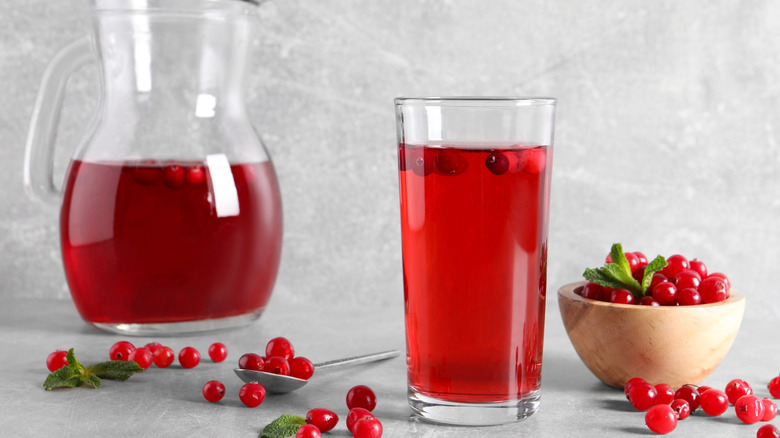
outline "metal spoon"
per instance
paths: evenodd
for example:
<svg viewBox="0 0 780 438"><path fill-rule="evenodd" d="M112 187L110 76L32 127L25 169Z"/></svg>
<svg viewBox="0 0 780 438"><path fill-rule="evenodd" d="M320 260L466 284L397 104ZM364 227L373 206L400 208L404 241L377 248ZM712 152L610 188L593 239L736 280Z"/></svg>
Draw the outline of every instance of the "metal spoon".
<svg viewBox="0 0 780 438"><path fill-rule="evenodd" d="M245 383L256 382L262 384L268 393L277 394L282 394L296 390L304 386L309 381L294 377L247 369L235 368L234 371ZM325 369L342 366L354 365L388 359L398 356L401 352L397 350L391 350L383 352L347 358L328 361L314 365L315 374L319 371Z"/></svg>

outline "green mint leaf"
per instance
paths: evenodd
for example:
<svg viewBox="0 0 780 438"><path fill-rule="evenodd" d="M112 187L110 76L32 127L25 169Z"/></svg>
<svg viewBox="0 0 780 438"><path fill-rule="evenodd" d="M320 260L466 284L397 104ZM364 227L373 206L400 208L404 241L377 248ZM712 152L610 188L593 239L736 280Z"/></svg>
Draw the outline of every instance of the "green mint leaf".
<svg viewBox="0 0 780 438"><path fill-rule="evenodd" d="M123 361L113 360L89 366L86 369L87 374L99 377L97 378L123 381L131 377L134 373L144 371L135 361Z"/></svg>
<svg viewBox="0 0 780 438"><path fill-rule="evenodd" d="M73 371L75 374L80 375L84 374L84 368L82 364L77 360L75 356L74 349L72 348L68 350L66 358L68 365Z"/></svg>
<svg viewBox="0 0 780 438"><path fill-rule="evenodd" d="M260 435L260 438L281 438L295 435L300 427L305 424L305 418L297 415L283 414L265 427Z"/></svg>
<svg viewBox="0 0 780 438"><path fill-rule="evenodd" d="M646 295L650 285L654 273L660 271L667 266L666 260L659 254L655 259L650 262L646 267L643 274L642 287L642 293Z"/></svg>
<svg viewBox="0 0 780 438"><path fill-rule="evenodd" d="M624 288L630 291L634 294L641 294L642 292L641 286L637 280L633 278L630 272L630 267L627 273L620 265L613 263L609 263L600 269L603 272L617 283L622 284L621 288Z"/></svg>
<svg viewBox="0 0 780 438"><path fill-rule="evenodd" d="M73 370L70 366L64 366L48 375L43 385L46 390L50 391L55 388L70 387L76 387L81 385L82 381L80 375Z"/></svg>
<svg viewBox="0 0 780 438"><path fill-rule="evenodd" d="M618 266L631 277L631 271L630 264L625 256L620 243L616 243L612 245L610 254L611 256L612 263Z"/></svg>
<svg viewBox="0 0 780 438"><path fill-rule="evenodd" d="M617 289L618 288L623 288L624 286L620 283L614 280L601 271L601 269L594 269L588 268L583 274L584 278L589 281L603 286Z"/></svg>
<svg viewBox="0 0 780 438"><path fill-rule="evenodd" d="M96 389L100 387L102 382L100 378L97 375L91 374L86 379L85 383L89 383L92 387Z"/></svg>

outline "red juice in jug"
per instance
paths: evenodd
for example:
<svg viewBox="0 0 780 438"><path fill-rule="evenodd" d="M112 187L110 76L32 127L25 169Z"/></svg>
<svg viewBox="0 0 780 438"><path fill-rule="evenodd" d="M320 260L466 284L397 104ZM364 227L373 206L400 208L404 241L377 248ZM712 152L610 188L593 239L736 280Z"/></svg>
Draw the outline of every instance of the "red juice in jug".
<svg viewBox="0 0 780 438"><path fill-rule="evenodd" d="M138 324L174 323L237 316L261 311L269 300L279 265L282 237L281 200L273 167L270 161L229 165L226 160L218 176L206 163L92 162L74 160L71 165L65 187L61 219L61 243L66 277L77 309L85 320L99 324L133 323Z"/></svg>
<svg viewBox="0 0 780 438"><path fill-rule="evenodd" d="M546 287L546 251L550 174L552 151L550 147L498 146L483 145L450 147L400 144L399 149L399 166L405 307L407 337L409 386L420 394L454 402L481 403L517 400L534 393L540 388Z"/></svg>

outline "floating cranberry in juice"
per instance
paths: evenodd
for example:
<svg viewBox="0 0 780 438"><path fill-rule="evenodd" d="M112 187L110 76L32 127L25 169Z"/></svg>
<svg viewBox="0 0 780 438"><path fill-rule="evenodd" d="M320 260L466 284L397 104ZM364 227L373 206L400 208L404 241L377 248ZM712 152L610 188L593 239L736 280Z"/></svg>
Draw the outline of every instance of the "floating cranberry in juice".
<svg viewBox="0 0 780 438"><path fill-rule="evenodd" d="M229 165L226 159L213 164L180 162L168 163L127 162L123 163L72 161L65 189L61 217L61 242L66 275L76 307L84 319L95 325L108 328L123 324L160 324L210 320L249 315L258 316L270 298L280 259L282 232L281 203L276 177L270 161Z"/></svg>
<svg viewBox="0 0 780 438"><path fill-rule="evenodd" d="M549 147L429 146L400 144L399 166L409 385L416 392L436 399L469 403L507 402L533 396L540 387L546 288L546 251L551 155Z"/></svg>

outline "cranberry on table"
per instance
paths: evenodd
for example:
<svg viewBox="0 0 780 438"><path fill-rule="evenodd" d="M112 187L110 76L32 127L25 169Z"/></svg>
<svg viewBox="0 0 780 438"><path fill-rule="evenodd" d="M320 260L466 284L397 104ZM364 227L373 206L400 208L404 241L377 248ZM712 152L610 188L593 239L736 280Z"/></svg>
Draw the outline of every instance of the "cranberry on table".
<svg viewBox="0 0 780 438"><path fill-rule="evenodd" d="M700 407L707 415L714 416L719 416L726 412L729 406L729 402L726 393L717 389L711 388L701 394L700 401Z"/></svg>
<svg viewBox="0 0 780 438"><path fill-rule="evenodd" d="M711 387L703 385L700 386L699 385L697 389L700 395L707 391L711 389Z"/></svg>
<svg viewBox="0 0 780 438"><path fill-rule="evenodd" d="M211 359L215 362L221 362L225 360L228 354L226 346L220 342L216 342L211 345L208 350L208 354Z"/></svg>
<svg viewBox="0 0 780 438"><path fill-rule="evenodd" d="M355 423L359 420L363 418L369 417L373 417L373 414L369 411L363 408L351 408L347 416L346 422L347 428L350 432L353 432L353 428Z"/></svg>
<svg viewBox="0 0 780 438"><path fill-rule="evenodd" d="M629 379L624 386L624 392L626 396L627 397L632 386L639 383L647 383L643 378L639 377L635 377L630 379Z"/></svg>
<svg viewBox="0 0 780 438"><path fill-rule="evenodd" d="M764 405L762 400L758 397L751 394L749 395L745 395L739 398L734 405L737 417L743 422L747 424L754 424L760 421L764 415Z"/></svg>
<svg viewBox="0 0 780 438"><path fill-rule="evenodd" d="M334 428L340 419L335 412L322 408L315 408L308 411L305 418L306 423L316 426L320 432L326 432Z"/></svg>
<svg viewBox="0 0 780 438"><path fill-rule="evenodd" d="M148 349L154 354L156 350L162 347L163 345L157 342L149 342L151 343L147 343L144 347Z"/></svg>
<svg viewBox="0 0 780 438"><path fill-rule="evenodd" d="M238 362L239 368L244 369L258 371L262 371L264 367L264 358L254 353L247 353L242 355Z"/></svg>
<svg viewBox="0 0 780 438"><path fill-rule="evenodd" d="M668 405L656 405L649 409L645 415L645 422L649 429L654 432L660 434L665 434L675 430L677 423L677 413Z"/></svg>
<svg viewBox="0 0 780 438"><path fill-rule="evenodd" d="M697 388L692 385L684 385L678 389L675 393L675 398L684 400L688 402L691 413L700 407L700 393Z"/></svg>
<svg viewBox="0 0 780 438"><path fill-rule="evenodd" d="M381 421L375 417L371 416L372 417L364 417L357 420L353 426L352 432L354 438L378 438L382 436L383 429Z"/></svg>
<svg viewBox="0 0 780 438"><path fill-rule="evenodd" d="M190 346L184 348L180 351L178 356L179 362L183 368L193 368L199 364L200 360L200 354L198 350L193 347L188 347Z"/></svg>
<svg viewBox="0 0 780 438"><path fill-rule="evenodd" d="M351 388L346 395L346 404L349 409L358 408L363 408L369 411L373 411L376 406L377 402L375 394L373 390L367 386L363 385L358 385Z"/></svg>
<svg viewBox="0 0 780 438"><path fill-rule="evenodd" d="M279 337L272 339L267 343L265 353L266 358L269 358L275 356L283 357L284 359L289 360L294 357L294 349L290 341L283 337Z"/></svg>
<svg viewBox="0 0 780 438"><path fill-rule="evenodd" d="M278 356L274 356L270 357L267 357L263 365L263 371L270 372L275 374L286 375L290 375L290 367L289 363L285 358Z"/></svg>
<svg viewBox="0 0 780 438"><path fill-rule="evenodd" d="M741 379L733 379L727 383L725 388L725 392L727 396L730 404L735 404L737 400L741 397L745 395L749 395L753 393L752 389L749 384L745 381Z"/></svg>
<svg viewBox="0 0 780 438"><path fill-rule="evenodd" d="M264 401L266 394L265 388L261 384L252 382L242 386L239 392L239 397L242 403L248 407L254 408L260 405Z"/></svg>
<svg viewBox="0 0 780 438"><path fill-rule="evenodd" d="M656 401L658 393L656 388L647 382L641 383L634 384L630 389L628 393L628 397L629 401L636 410L641 411L646 411L656 404Z"/></svg>
<svg viewBox="0 0 780 438"><path fill-rule="evenodd" d="M670 405L675 399L675 390L669 385L664 383L655 385L657 393L655 404L661 404Z"/></svg>
<svg viewBox="0 0 780 438"><path fill-rule="evenodd" d="M163 346L156 349L153 353L153 362L157 367L161 368L165 368L171 365L175 359L175 355L173 349L167 346Z"/></svg>
<svg viewBox="0 0 780 438"><path fill-rule="evenodd" d="M46 365L50 372L53 372L63 367L68 365L67 358L67 351L58 350L49 354L46 360Z"/></svg>
<svg viewBox="0 0 780 438"><path fill-rule="evenodd" d="M772 400L768 398L763 398L762 402L764 406L764 414L760 421L770 421L774 419L777 415L777 405Z"/></svg>
<svg viewBox="0 0 780 438"><path fill-rule="evenodd" d="M220 401L223 397L225 393L225 388L224 384L216 380L212 380L203 385L202 392L205 399L210 402L216 402Z"/></svg>
<svg viewBox="0 0 780 438"><path fill-rule="evenodd" d="M780 398L780 376L779 376L770 380L767 387L772 397L776 398Z"/></svg>
<svg viewBox="0 0 780 438"><path fill-rule="evenodd" d="M135 350L135 346L131 343L127 341L120 341L112 345L110 349L110 360L118 360L127 361L131 352Z"/></svg>
<svg viewBox="0 0 780 438"><path fill-rule="evenodd" d="M683 420L690 416L691 410L690 405L687 401L683 399L677 398L669 406L676 412L678 420Z"/></svg>
<svg viewBox="0 0 780 438"><path fill-rule="evenodd" d="M300 427L296 433L295 438L320 438L321 436L320 430L315 426L311 424L307 424Z"/></svg>
<svg viewBox="0 0 780 438"><path fill-rule="evenodd" d="M153 354L149 349L145 347L141 347L136 349L129 354L128 359L130 361L135 361L143 370L148 369L152 365L153 361Z"/></svg>
<svg viewBox="0 0 780 438"><path fill-rule="evenodd" d="M756 437L759 438L780 438L780 430L775 426L771 424L766 424L758 429Z"/></svg>
<svg viewBox="0 0 780 438"><path fill-rule="evenodd" d="M302 356L293 358L289 363L290 369L290 375L300 379L307 380L313 375L314 371L314 365L310 360Z"/></svg>

